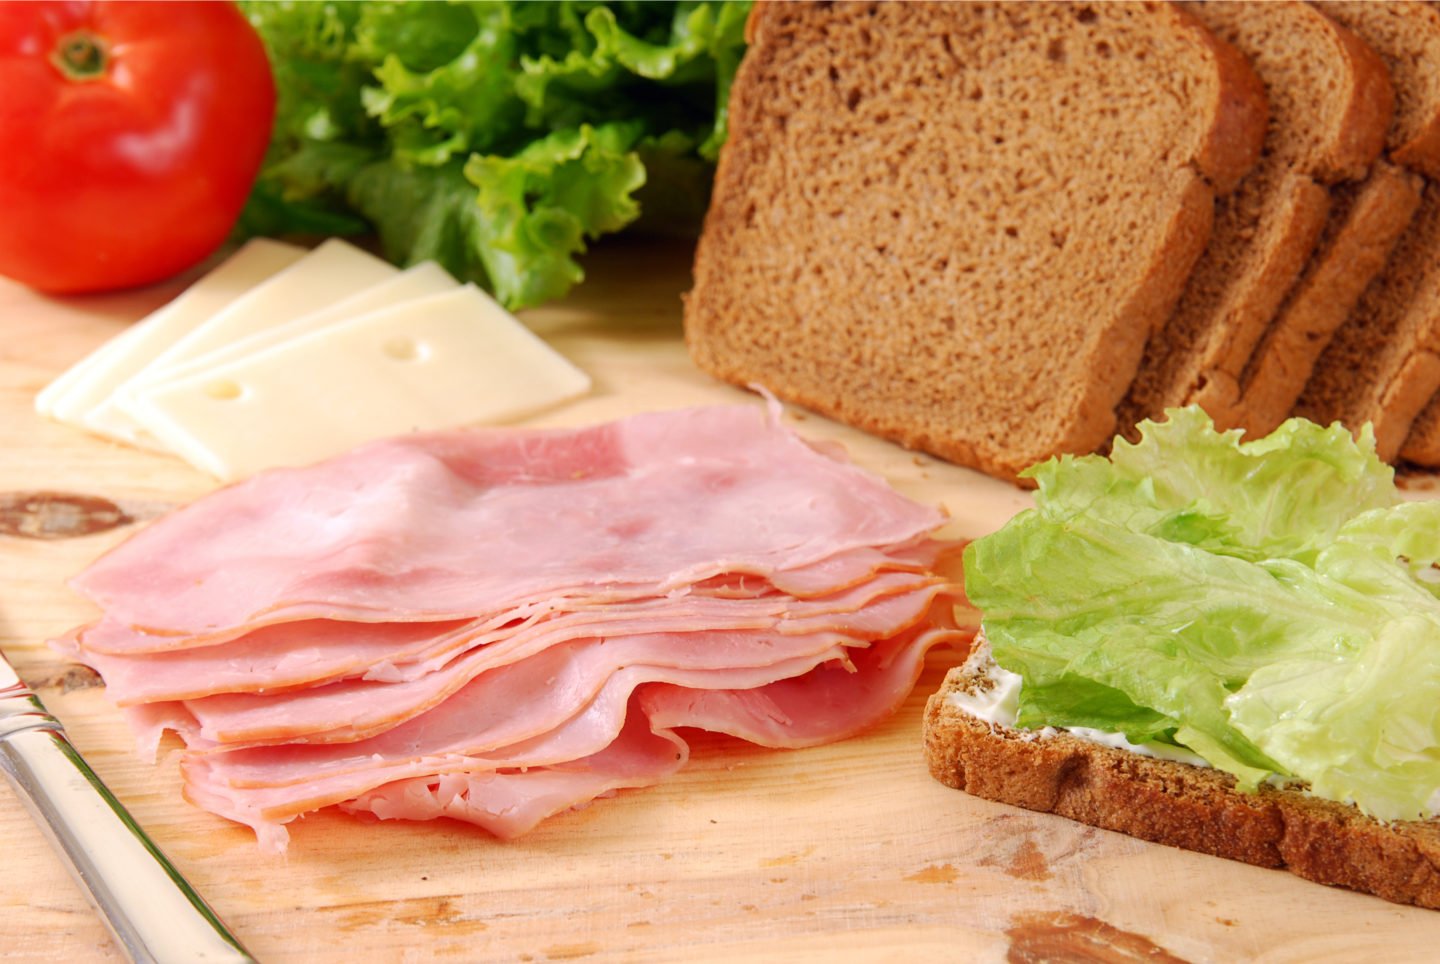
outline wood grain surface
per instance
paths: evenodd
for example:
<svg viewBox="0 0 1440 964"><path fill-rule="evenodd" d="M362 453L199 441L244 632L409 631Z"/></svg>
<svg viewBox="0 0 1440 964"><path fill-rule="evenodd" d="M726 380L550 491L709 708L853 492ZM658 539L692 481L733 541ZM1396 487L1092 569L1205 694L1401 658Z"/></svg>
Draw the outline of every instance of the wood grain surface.
<svg viewBox="0 0 1440 964"><path fill-rule="evenodd" d="M1334 961L1434 959L1440 944L1440 915L1301 881L1288 875L1190 854L969 797L930 780L922 758L920 728L924 698L938 686L951 656L934 654L916 692L894 718L849 742L808 750L776 753L718 737L696 741L692 763L676 779L559 816L519 841L502 843L465 824L376 823L325 811L294 824L288 858L262 856L250 832L185 804L173 760L151 766L133 754L129 733L91 672L62 663L43 643L94 614L64 583L68 577L149 520L214 488L214 483L177 461L91 438L33 414L34 393L78 358L181 289L182 281L120 296L54 301L0 283L0 644L108 784L257 957L264 961L841 960ZM588 260L589 281L567 302L527 313L526 322L596 378L593 394L534 423L587 424L639 411L755 399L697 373L683 351L679 295L688 285L688 251L683 245L628 243L607 245ZM0 785L0 957L19 961L118 960L106 933L7 787ZM815 416L793 411L787 416L807 437L836 439L907 494L948 508L956 535L984 535L1029 502L1009 486L878 441Z"/></svg>

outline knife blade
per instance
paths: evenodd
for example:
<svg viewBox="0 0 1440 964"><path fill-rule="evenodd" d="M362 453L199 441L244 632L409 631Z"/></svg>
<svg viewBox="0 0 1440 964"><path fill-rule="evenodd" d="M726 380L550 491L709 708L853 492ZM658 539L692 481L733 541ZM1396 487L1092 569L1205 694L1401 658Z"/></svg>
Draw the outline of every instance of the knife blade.
<svg viewBox="0 0 1440 964"><path fill-rule="evenodd" d="M78 753L55 718L0 652L0 769L61 857L83 891L101 915L119 947L135 962L254 962L252 958L203 899L166 858Z"/></svg>

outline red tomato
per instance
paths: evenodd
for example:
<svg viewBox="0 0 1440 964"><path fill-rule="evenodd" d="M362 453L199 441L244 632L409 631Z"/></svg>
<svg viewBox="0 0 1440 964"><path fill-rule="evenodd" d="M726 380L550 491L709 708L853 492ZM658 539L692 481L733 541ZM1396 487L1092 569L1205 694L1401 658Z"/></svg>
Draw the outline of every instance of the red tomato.
<svg viewBox="0 0 1440 964"><path fill-rule="evenodd" d="M238 217L267 146L274 112L275 89L263 46L243 15L229 2L0 2L0 273L45 292L68 293L117 289L161 280L201 261L221 244Z"/></svg>

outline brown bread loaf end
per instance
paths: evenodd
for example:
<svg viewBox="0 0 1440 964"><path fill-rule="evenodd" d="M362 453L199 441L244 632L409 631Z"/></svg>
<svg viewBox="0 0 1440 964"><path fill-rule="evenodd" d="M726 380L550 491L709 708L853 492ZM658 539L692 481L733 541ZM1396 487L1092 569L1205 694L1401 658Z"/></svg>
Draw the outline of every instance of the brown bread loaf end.
<svg viewBox="0 0 1440 964"><path fill-rule="evenodd" d="M1061 733L1045 734L987 723L958 708L949 697L981 686L974 661L951 670L941 688L927 703L924 725L925 754L930 773L942 783L983 798L1056 815L1150 841L1266 867L1284 869L1303 878L1372 894L1399 903L1440 909L1440 824L1433 820L1385 824L1362 815L1356 808L1310 797L1298 790L1263 787L1255 794L1238 791L1229 775L1201 767L1138 755Z"/></svg>
<svg viewBox="0 0 1440 964"><path fill-rule="evenodd" d="M1271 109L1265 156L1236 192L1218 203L1214 232L1172 316L1148 345L1137 376L1120 409L1121 430L1131 434L1140 420L1160 416L1166 407L1198 403L1220 419L1238 399L1243 370L1316 248L1330 211L1329 185L1362 178L1382 150L1395 99L1387 70L1377 54L1350 32L1305 3L1274 3L1198 3L1186 5L1212 30L1251 59L1267 88Z"/></svg>
<svg viewBox="0 0 1440 964"><path fill-rule="evenodd" d="M1113 434L1115 406L1133 377L1145 340L1168 314L1207 238L1216 190L1231 187L1257 158L1264 119L1263 90L1243 60L1184 11L1163 4L785 4L757 6L750 23L751 46L734 84L730 123L685 310L686 341L698 366L730 382L763 384L778 395L916 448L1004 477L1054 453L1092 450Z"/></svg>

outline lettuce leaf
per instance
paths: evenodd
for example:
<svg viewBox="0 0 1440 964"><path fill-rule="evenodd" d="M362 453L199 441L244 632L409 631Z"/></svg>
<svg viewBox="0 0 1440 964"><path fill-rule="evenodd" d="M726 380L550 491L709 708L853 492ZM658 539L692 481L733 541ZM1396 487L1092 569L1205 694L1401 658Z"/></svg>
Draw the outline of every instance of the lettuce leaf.
<svg viewBox="0 0 1440 964"><path fill-rule="evenodd" d="M1440 553L1440 503L1403 502L1367 431L1355 439L1342 429L1292 419L1267 438L1246 442L1236 432L1218 433L1199 409L1183 409L1142 427L1138 444L1117 441L1110 456L1064 457L1035 467L1036 506L966 550L966 586L999 664L1023 676L1019 722L1022 726L1083 726L1125 734L1132 742L1161 741L1186 746L1251 790L1271 774L1302 780L1319 796L1352 802L1381 819L1416 819L1440 787L1440 601L1433 576Z"/></svg>
<svg viewBox="0 0 1440 964"><path fill-rule="evenodd" d="M483 284L511 309L561 297L584 276L577 259L595 239L636 223L668 231L697 229L715 158L724 137L729 86L744 49L743 27L750 3L707 0L662 3L514 0L444 3L337 0L317 3L246 0L241 5L267 45L280 97L271 149L240 225L243 234L352 234L374 231L386 256L403 265L434 258L459 278Z"/></svg>

